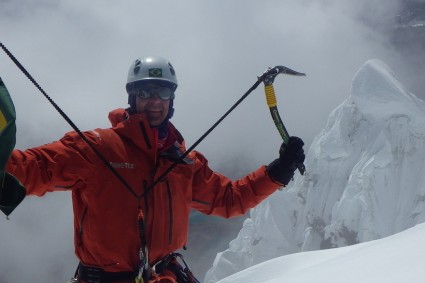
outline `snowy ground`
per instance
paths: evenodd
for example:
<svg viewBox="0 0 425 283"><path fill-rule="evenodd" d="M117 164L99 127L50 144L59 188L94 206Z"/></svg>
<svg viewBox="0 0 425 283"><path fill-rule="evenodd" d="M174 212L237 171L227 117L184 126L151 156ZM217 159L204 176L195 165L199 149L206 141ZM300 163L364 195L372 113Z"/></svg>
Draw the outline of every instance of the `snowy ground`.
<svg viewBox="0 0 425 283"><path fill-rule="evenodd" d="M398 234L382 239L347 247L299 253L281 257L262 263L240 272L218 282L221 283L256 283L260 282L265 283L279 282L292 283L316 283L320 282L333 283L394 283L425 282L425 270L423 260L425 252L425 247L422 243L425 236L425 224L420 224L416 226Z"/></svg>

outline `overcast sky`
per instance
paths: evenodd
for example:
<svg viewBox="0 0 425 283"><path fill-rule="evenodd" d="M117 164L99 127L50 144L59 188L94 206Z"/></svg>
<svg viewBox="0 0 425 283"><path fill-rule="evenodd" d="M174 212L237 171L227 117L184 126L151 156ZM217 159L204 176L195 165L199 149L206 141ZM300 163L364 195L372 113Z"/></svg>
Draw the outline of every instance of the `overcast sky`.
<svg viewBox="0 0 425 283"><path fill-rule="evenodd" d="M156 55L168 58L175 67L179 83L176 95L174 122L190 145L253 85L258 77L269 67L281 65L306 73L307 77L278 76L275 83L279 111L289 132L304 139L308 147L314 138L325 125L329 113L347 98L355 72L368 60L374 58L382 60L402 76L412 79L412 89L417 82L404 58L390 44L384 29L375 29L383 23L391 22L399 3L395 0L352 1L310 0L289 1L285 0L213 0L156 1L68 0L0 0L0 40L21 62L44 89L82 130L110 126L106 116L111 109L128 106L125 86L128 69L133 60L141 56ZM281 140L270 118L261 84L198 148L210 159L212 167L228 174L238 176L269 162L276 157ZM0 75L11 93L17 112L18 139L17 147L23 149L56 140L71 129L47 101L13 64L4 53L0 51Z"/></svg>
<svg viewBox="0 0 425 283"><path fill-rule="evenodd" d="M352 79L359 67L369 59L377 58L398 69L402 61L389 45L385 36L375 32L359 21L359 11L363 16L372 14L386 20L396 7L396 1L303 1L255 1L249 0L223 1L99 1L44 1L1 0L0 40L9 48L45 90L83 130L99 127L108 127L107 112L118 107L126 107L125 83L129 66L135 58L152 54L168 58L176 69L179 82L174 121L190 145L210 126L256 81L256 77L269 67L283 65L308 74L306 78L279 76L275 83L279 109L290 134L300 136L309 144L325 124L328 114L348 96ZM264 97L262 85L222 123L199 148L205 152L228 151L252 156L257 162L265 163L276 154L280 139L269 116ZM18 147L24 148L57 139L70 129L63 120L4 54L0 54L1 61L0 72L15 101L18 118ZM366 10L361 2L368 2Z"/></svg>

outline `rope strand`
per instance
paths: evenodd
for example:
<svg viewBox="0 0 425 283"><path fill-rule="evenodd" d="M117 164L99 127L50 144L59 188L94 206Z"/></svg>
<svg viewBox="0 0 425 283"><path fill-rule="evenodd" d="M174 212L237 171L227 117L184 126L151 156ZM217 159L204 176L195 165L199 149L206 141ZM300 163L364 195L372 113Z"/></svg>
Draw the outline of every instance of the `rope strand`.
<svg viewBox="0 0 425 283"><path fill-rule="evenodd" d="M137 198L141 198L137 194L125 180L111 165L101 153L92 145L88 139L80 130L74 123L63 111L50 97L25 68L7 48L0 42L0 45L3 50L15 64L33 84L43 95L51 104L82 139L93 151L100 159L109 169L113 174L124 186L131 194Z"/></svg>

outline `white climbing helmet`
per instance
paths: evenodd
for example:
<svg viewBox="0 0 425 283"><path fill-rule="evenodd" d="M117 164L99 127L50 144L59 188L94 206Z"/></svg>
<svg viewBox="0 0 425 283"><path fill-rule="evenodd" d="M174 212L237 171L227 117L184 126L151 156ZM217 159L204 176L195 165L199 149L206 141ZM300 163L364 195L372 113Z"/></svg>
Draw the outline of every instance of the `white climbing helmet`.
<svg viewBox="0 0 425 283"><path fill-rule="evenodd" d="M174 90L178 87L177 79L174 68L170 62L166 59L161 57L155 56L149 56L147 57L143 57L135 60L130 67L128 74L126 87L128 94L131 94L133 89L137 88L137 85L142 84L148 82L153 82L170 87Z"/></svg>

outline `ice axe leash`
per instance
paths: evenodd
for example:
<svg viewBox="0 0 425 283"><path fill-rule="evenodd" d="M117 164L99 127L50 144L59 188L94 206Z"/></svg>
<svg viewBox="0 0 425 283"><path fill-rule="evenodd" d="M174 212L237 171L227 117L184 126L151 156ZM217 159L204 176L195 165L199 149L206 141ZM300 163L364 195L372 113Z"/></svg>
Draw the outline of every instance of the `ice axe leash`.
<svg viewBox="0 0 425 283"><path fill-rule="evenodd" d="M266 99L267 104L269 108L272 118L277 129L282 138L284 143L287 144L289 140L289 135L280 116L277 106L277 101L273 84L274 80L278 74L285 74L297 76L306 76L306 74L295 71L283 66L276 66L276 67L268 69L263 75L264 88ZM297 167L302 176L305 172L305 168L304 164L298 164Z"/></svg>

